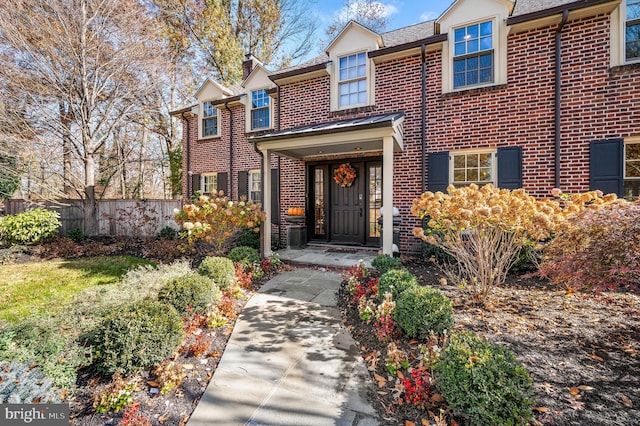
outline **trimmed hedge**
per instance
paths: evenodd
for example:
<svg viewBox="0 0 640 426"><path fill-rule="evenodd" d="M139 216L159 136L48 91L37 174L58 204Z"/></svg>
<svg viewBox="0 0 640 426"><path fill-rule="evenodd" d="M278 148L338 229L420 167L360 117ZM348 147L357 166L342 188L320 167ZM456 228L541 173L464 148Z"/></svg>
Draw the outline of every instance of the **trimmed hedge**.
<svg viewBox="0 0 640 426"><path fill-rule="evenodd" d="M531 379L527 371L516 362L514 354L510 350L470 334L453 334L434 369L436 382L443 396L456 415L467 420L468 425L527 425L531 416L532 398L533 392Z"/></svg>
<svg viewBox="0 0 640 426"><path fill-rule="evenodd" d="M147 299L127 306L116 308L103 322L97 333L96 338L97 368L105 373L112 374L118 371L126 375L134 372L142 368L147 368L158 364L173 354L179 347L184 337L184 332L182 319L174 307L160 302Z"/></svg>
<svg viewBox="0 0 640 426"><path fill-rule="evenodd" d="M396 300L396 309L394 318L409 337L426 338L433 332L438 335L444 334L445 330L449 330L453 325L453 312L451 300L444 295L441 291L428 286L422 287L416 286L412 286L401 293Z"/></svg>
<svg viewBox="0 0 640 426"><path fill-rule="evenodd" d="M397 300L398 296L404 291L409 288L417 285L417 281L416 277L406 270L402 269L391 269L381 276L378 283L378 299L383 300L386 292L390 292L394 300Z"/></svg>
<svg viewBox="0 0 640 426"><path fill-rule="evenodd" d="M173 306L180 314L195 313L204 313L208 305L216 301L220 296L219 292L215 284L211 279L194 272L182 276L174 278L165 284L159 291L158 296L159 301Z"/></svg>
<svg viewBox="0 0 640 426"><path fill-rule="evenodd" d="M402 268L402 263L399 258L395 258L386 254L378 255L372 260L372 266L377 270L379 274L383 274L392 269L398 269Z"/></svg>
<svg viewBox="0 0 640 426"><path fill-rule="evenodd" d="M203 260L199 268L199 272L203 275L213 279L221 290L226 290L232 285L235 279L235 267L233 262L230 258L210 256Z"/></svg>

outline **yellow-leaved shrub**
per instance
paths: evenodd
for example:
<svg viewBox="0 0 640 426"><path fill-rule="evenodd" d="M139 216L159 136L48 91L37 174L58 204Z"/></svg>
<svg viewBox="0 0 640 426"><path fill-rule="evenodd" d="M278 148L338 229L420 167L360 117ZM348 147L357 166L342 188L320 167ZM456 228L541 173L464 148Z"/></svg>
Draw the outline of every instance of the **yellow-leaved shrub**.
<svg viewBox="0 0 640 426"><path fill-rule="evenodd" d="M243 228L253 229L256 233L260 231L260 225L264 220L265 216L260 204L243 198L239 201L233 201L221 192L211 197L202 194L191 204L184 205L182 211L175 211L174 219L184 230L182 235L191 241L201 239L211 245L215 254L222 254L226 242L238 231Z"/></svg>
<svg viewBox="0 0 640 426"><path fill-rule="evenodd" d="M444 265L443 271L454 283L469 288L475 300L483 301L494 286L503 283L509 270L516 260L521 249L549 239L569 217L588 208L596 208L617 198L611 194L603 197L601 192L595 191L567 196L556 190L555 199L537 199L520 189L514 190L500 189L490 184L479 187L474 184L466 187L448 186L446 194L441 192L426 192L413 201L411 213L426 222L426 228L414 228L414 235L440 248L454 258L455 262Z"/></svg>

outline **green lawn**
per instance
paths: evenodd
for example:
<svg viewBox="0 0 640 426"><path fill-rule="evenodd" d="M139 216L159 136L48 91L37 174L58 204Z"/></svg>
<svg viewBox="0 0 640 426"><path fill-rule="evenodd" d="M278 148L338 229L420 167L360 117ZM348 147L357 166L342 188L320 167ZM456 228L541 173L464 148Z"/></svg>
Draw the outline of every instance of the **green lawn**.
<svg viewBox="0 0 640 426"><path fill-rule="evenodd" d="M63 260L58 260L2 266L2 272L0 276L0 319L15 323L21 319L33 314L43 314L54 315L64 310L82 290L91 287L108 285L117 283L120 279L129 269L138 265L152 263L143 259L127 256L119 256L107 257L98 257Z"/></svg>

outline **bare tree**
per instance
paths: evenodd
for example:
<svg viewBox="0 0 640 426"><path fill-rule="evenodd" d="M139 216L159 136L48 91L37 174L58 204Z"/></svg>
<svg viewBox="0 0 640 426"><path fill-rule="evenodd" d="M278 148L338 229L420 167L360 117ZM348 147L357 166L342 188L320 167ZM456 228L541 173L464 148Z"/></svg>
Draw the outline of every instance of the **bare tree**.
<svg viewBox="0 0 640 426"><path fill-rule="evenodd" d="M192 49L192 58L199 59L210 68L216 79L225 84L236 84L241 78L241 63L246 53L252 53L266 64L271 64L277 67L288 64L306 55L313 47L310 41L316 29L316 24L309 14L311 0L152 0L157 8L157 13L165 24L165 32L175 46L182 46L185 50Z"/></svg>
<svg viewBox="0 0 640 426"><path fill-rule="evenodd" d="M346 0L344 6L339 12L335 14L332 21L325 31L329 39L334 38L350 21L354 21L375 32L380 33L385 31L390 19L390 9L378 0Z"/></svg>
<svg viewBox="0 0 640 426"><path fill-rule="evenodd" d="M96 175L99 153L116 127L141 114L145 110L144 97L155 90L161 57L156 52L157 31L142 4L120 0L5 0L0 6L0 50L6 60L0 66L0 78L13 88L12 94L27 104L25 119L33 129L34 137L44 141L54 137L63 142L64 156L70 151L82 164L82 185L76 186L71 176L72 160L68 157L64 159L65 182L83 198L85 231L88 236L97 232L96 204Z"/></svg>

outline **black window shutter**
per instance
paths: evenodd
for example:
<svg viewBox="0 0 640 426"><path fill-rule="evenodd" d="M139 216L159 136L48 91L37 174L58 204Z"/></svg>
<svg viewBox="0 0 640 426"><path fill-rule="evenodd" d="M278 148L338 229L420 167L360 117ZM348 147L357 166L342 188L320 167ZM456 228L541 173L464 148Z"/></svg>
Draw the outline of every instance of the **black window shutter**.
<svg viewBox="0 0 640 426"><path fill-rule="evenodd" d="M228 173L226 172L218 172L217 175L217 189L218 191L223 190L224 194L230 196L230 194L228 190Z"/></svg>
<svg viewBox="0 0 640 426"><path fill-rule="evenodd" d="M272 224L280 224L279 194L279 169L271 169L271 220Z"/></svg>
<svg viewBox="0 0 640 426"><path fill-rule="evenodd" d="M191 179L191 192L190 196L192 196L198 191L200 191L201 187L201 175L199 174L192 174Z"/></svg>
<svg viewBox="0 0 640 426"><path fill-rule="evenodd" d="M497 185L500 188L509 189L513 190L514 189L522 188L522 148L518 146L513 147L506 147L498 148L497 153L498 170Z"/></svg>
<svg viewBox="0 0 640 426"><path fill-rule="evenodd" d="M449 184L449 151L442 152L430 153L428 155L428 190L432 192L440 191L445 192L447 187Z"/></svg>
<svg viewBox="0 0 640 426"><path fill-rule="evenodd" d="M248 172L246 171L238 171L237 177L238 193L238 199L239 199L244 196L244 197L248 198Z"/></svg>
<svg viewBox="0 0 640 426"><path fill-rule="evenodd" d="M623 176L624 154L624 143L623 139L612 139L608 140L592 141L590 145L590 190L600 190L604 193L614 193L619 196L623 196Z"/></svg>

